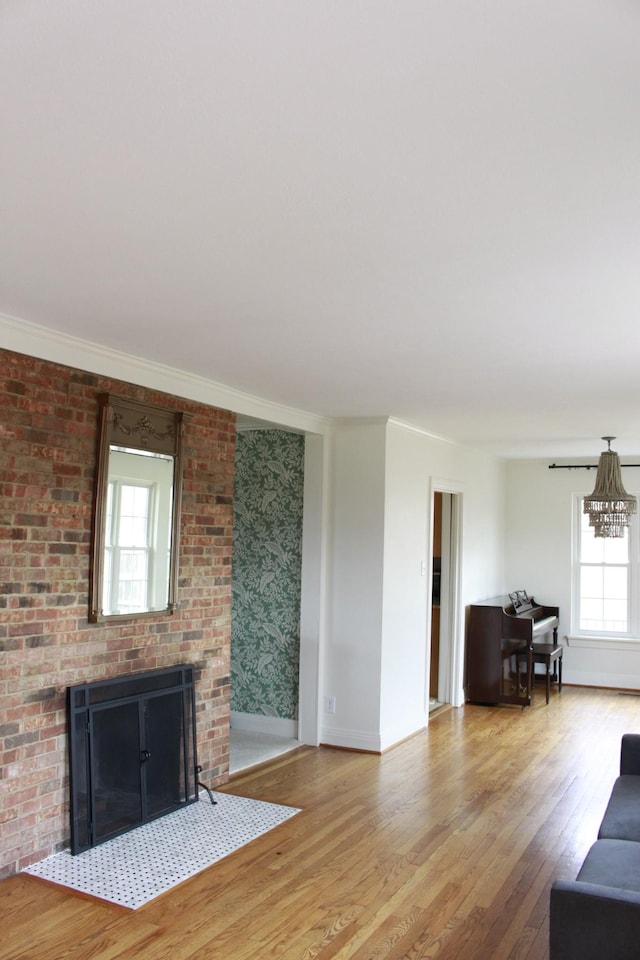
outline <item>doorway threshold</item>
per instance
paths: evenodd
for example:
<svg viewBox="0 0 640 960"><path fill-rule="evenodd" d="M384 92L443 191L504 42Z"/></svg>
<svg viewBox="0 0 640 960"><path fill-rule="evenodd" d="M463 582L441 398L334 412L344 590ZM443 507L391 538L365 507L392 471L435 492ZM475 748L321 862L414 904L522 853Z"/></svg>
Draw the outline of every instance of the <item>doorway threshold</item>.
<svg viewBox="0 0 640 960"><path fill-rule="evenodd" d="M229 771L230 775L234 774L265 762L299 747L302 743L297 739L240 729L230 728L230 754Z"/></svg>
<svg viewBox="0 0 640 960"><path fill-rule="evenodd" d="M429 703L429 717L430 719L437 715L444 712L450 708L450 704L439 701L434 698L430 698Z"/></svg>

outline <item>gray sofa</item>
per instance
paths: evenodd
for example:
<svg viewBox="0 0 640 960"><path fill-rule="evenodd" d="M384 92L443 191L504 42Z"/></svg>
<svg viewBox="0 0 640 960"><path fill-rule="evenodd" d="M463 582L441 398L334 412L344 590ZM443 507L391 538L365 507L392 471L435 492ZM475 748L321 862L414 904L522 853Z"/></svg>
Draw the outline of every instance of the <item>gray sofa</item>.
<svg viewBox="0 0 640 960"><path fill-rule="evenodd" d="M550 896L550 960L638 960L640 956L640 734L627 734L622 737L620 775L615 782L596 841L591 847L575 881L554 881Z"/></svg>

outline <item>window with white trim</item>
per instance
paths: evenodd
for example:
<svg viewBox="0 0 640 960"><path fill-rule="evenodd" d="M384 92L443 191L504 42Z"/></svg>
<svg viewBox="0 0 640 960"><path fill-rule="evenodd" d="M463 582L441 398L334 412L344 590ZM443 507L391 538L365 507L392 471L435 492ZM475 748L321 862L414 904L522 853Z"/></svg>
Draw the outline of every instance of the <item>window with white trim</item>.
<svg viewBox="0 0 640 960"><path fill-rule="evenodd" d="M639 600L638 524L636 516L632 517L632 522L622 538L596 538L583 511L583 496L577 496L575 505L576 515L574 544L573 583L573 618L572 633L577 636L640 637L640 625L638 621Z"/></svg>

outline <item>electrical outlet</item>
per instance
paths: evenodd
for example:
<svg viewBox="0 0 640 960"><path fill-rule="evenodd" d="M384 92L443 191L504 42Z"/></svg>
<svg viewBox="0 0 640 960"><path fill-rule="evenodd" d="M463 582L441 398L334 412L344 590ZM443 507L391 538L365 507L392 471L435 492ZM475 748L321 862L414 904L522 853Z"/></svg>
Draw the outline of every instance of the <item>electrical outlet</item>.
<svg viewBox="0 0 640 960"><path fill-rule="evenodd" d="M336 697L325 697L325 710L327 714L335 714L336 710Z"/></svg>

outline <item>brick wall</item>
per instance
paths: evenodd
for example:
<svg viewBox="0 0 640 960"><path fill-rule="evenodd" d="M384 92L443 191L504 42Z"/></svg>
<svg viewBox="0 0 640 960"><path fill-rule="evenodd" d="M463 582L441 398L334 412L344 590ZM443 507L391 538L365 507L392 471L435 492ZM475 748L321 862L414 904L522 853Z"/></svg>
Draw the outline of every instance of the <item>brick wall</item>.
<svg viewBox="0 0 640 960"><path fill-rule="evenodd" d="M214 785L228 778L228 745L233 466L236 416L229 412L0 349L0 877L8 875L68 844L69 830L65 689L71 684L186 662L197 664L198 755L204 781ZM184 470L178 598L180 605L177 614L91 625L88 620L89 562L98 413L97 396L102 391L188 413L184 439Z"/></svg>

